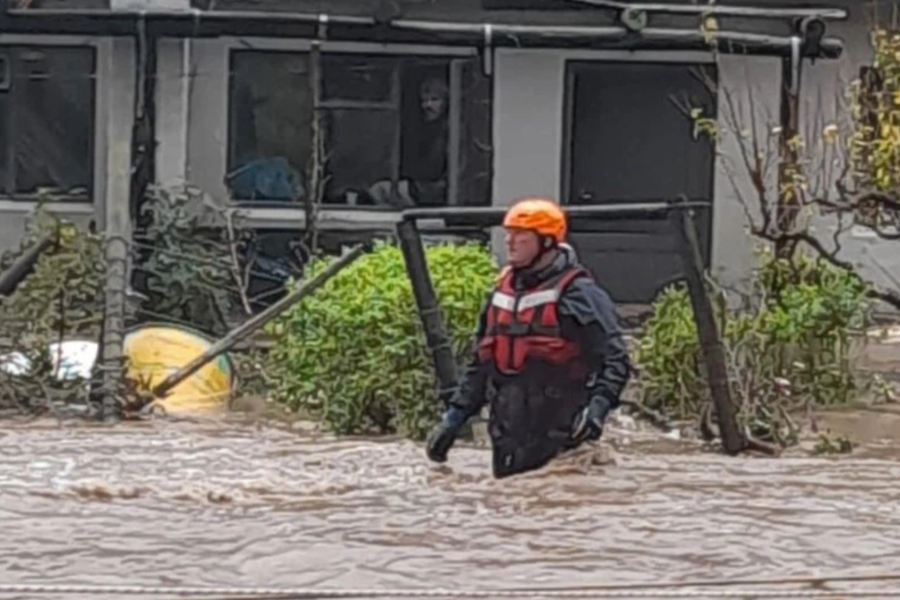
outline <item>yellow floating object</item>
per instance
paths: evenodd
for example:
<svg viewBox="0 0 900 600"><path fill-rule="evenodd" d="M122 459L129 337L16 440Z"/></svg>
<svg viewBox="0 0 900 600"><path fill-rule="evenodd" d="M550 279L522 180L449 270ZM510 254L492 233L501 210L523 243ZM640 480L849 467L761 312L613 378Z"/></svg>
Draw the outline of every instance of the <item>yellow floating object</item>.
<svg viewBox="0 0 900 600"><path fill-rule="evenodd" d="M198 332L180 326L159 325L143 325L130 331L124 338L124 353L129 362L128 377L140 383L142 390L148 384L152 388L210 348L213 342ZM166 398L159 400L159 404L168 412L191 412L219 408L227 404L233 390L235 379L233 364L227 354L222 354L175 387Z"/></svg>

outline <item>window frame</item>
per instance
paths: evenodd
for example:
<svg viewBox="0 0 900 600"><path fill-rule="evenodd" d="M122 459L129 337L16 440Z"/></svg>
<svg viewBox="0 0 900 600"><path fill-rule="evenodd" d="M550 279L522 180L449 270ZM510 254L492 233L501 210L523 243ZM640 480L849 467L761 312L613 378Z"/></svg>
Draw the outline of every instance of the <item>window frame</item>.
<svg viewBox="0 0 900 600"><path fill-rule="evenodd" d="M0 53L5 59L6 76L11 80L14 76L16 62L12 55L25 49L79 50L90 53L91 69L87 77L93 81L90 87L88 134L88 177L85 194L77 195L66 193L54 194L48 205L73 205L77 207L90 206L93 210L98 186L98 128L99 124L97 114L100 101L98 81L101 76L99 44L94 40L82 40L69 37L55 37L0 35ZM15 169L11 168L6 174L5 179L0 185L0 204L19 206L39 203L47 200L42 194L20 192L15 189ZM7 161L14 163L16 137L13 134L7 142ZM8 95L11 105L15 103L15 86L11 84L0 89L0 94ZM14 115L7 118L14 121Z"/></svg>
<svg viewBox="0 0 900 600"><path fill-rule="evenodd" d="M644 52L631 54L609 51L599 55L586 52L574 52L565 54L562 60L563 71L560 78L562 93L559 170L559 199L562 204L570 205L573 181L575 131L578 125L575 121L576 77L599 66L618 65L673 67L698 67L712 69L715 73L716 88L711 95L711 102L716 115L720 113L721 93L723 85L722 72L719 64L711 54L688 52ZM695 218L700 238L702 260L708 269L715 262L714 251L716 234L715 223L717 208L716 188L719 166L719 146L713 142L713 146L707 167L709 179L706 195L710 202L709 208L698 211ZM626 220L612 224L600 224L593 234L585 232L582 236L613 234L627 238L637 233L651 237L664 233L668 226L664 223L652 224ZM627 247L621 252L627 256L637 250ZM630 202L637 205L650 199L642 199Z"/></svg>
<svg viewBox="0 0 900 600"><path fill-rule="evenodd" d="M467 61L479 58L477 48L404 44L379 44L355 42L319 42L315 50L312 40L259 40L249 43L228 43L226 51L226 63L229 69L226 88L226 144L224 172L226 177L232 172L234 151L232 141L236 129L234 115L234 58L237 53L245 52L300 54L312 60L315 56L336 55L357 55L363 57L418 57L446 61L448 70L448 115L449 123L447 157L448 183L447 187L448 207L458 204L460 167L458 158L462 126L460 122L461 114L462 91L459 66ZM252 214L260 212L302 210L303 203L255 201L229 198L229 205ZM353 205L345 203L323 203L320 211L351 211L399 213L397 208L389 206ZM348 107L345 101L314 101L315 105L325 110ZM399 179L401 145L396 143L397 162L392 167L391 180ZM366 108L361 103L350 108ZM397 68L395 78L401 72Z"/></svg>
<svg viewBox="0 0 900 600"><path fill-rule="evenodd" d="M575 124L574 120L575 76L580 72L589 71L592 64L638 64L667 66L692 64L701 67L711 67L716 71L717 87L714 99L717 114L720 100L721 76L717 62L710 53L685 51L681 52L668 52L644 51L636 53L614 51L584 52L567 52L563 57L562 89L563 107L561 133L561 148L559 166L559 199L564 204L568 204L571 192L573 155L572 146ZM714 150L712 159L709 197L715 200L715 184L717 173L717 150Z"/></svg>

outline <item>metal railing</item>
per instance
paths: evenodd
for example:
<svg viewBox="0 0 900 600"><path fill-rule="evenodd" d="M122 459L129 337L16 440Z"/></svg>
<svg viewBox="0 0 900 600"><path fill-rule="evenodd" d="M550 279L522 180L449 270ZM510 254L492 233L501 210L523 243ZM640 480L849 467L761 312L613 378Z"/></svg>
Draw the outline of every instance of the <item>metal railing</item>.
<svg viewBox="0 0 900 600"><path fill-rule="evenodd" d="M656 220L668 219L671 230L677 239L679 252L689 290L708 375L710 388L718 417L724 449L728 454L736 454L746 449L747 444L737 425L735 407L730 394L724 350L704 281L704 270L694 218L696 210L712 208L709 202L678 200L632 204L616 202L593 206L566 207L571 232L590 231L590 224L609 220L634 219ZM438 396L446 406L458 386L457 363L428 267L422 238L418 223L422 221L443 221L447 228L463 227L482 228L500 226L505 212L503 207L450 207L406 210L397 226L397 233L412 285L417 307L431 354L439 385ZM434 232L436 228L429 226L429 233Z"/></svg>

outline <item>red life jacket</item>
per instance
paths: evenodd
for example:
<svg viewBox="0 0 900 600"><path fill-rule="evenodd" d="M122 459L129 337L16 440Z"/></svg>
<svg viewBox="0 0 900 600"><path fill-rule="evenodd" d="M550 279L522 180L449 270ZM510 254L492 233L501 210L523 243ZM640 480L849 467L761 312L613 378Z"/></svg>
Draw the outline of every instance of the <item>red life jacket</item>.
<svg viewBox="0 0 900 600"><path fill-rule="evenodd" d="M484 363L491 362L500 373L513 375L520 373L529 359L534 359L554 365L566 365L574 362L580 355L580 348L573 342L562 337L558 316L558 303L566 287L578 276L590 276L582 267L571 267L533 289L517 292L513 287L513 274L511 270L501 275L501 279L491 298L486 321L486 333L479 345L479 358Z"/></svg>

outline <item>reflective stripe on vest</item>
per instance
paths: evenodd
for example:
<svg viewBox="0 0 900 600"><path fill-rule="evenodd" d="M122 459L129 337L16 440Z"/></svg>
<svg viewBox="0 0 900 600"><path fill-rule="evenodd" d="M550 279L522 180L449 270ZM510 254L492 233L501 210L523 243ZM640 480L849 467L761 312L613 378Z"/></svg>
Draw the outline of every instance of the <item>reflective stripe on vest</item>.
<svg viewBox="0 0 900 600"><path fill-rule="evenodd" d="M481 362L493 362L498 371L508 374L520 373L529 359L535 359L552 364L561 365L571 362L581 354L576 344L562 337L558 317L558 304L564 290L576 277L588 274L583 268L573 267L532 290L517 292L513 289L513 277L512 272L503 277L492 295L488 311L486 334L478 347Z"/></svg>
<svg viewBox="0 0 900 600"><path fill-rule="evenodd" d="M560 291L556 289L549 289L549 290L527 293L521 296L518 303L518 311L521 312L551 303L556 304L560 297ZM493 294L492 305L512 313L515 309L516 296L497 291Z"/></svg>

